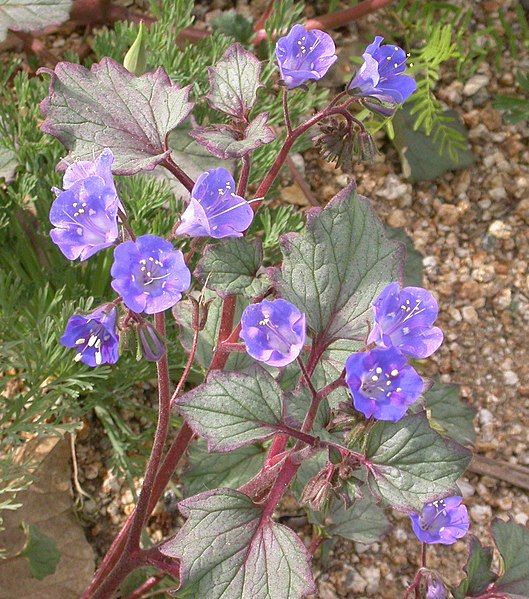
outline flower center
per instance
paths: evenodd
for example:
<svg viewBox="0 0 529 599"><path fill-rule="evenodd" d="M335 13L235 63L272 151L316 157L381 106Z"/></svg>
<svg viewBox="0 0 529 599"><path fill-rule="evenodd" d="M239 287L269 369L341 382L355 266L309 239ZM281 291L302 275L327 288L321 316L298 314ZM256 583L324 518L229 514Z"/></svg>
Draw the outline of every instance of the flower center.
<svg viewBox="0 0 529 599"><path fill-rule="evenodd" d="M74 357L75 362L81 360L83 354L93 348L95 361L98 366L102 363L102 357L101 348L103 344L109 341L110 335L103 325L98 322L89 322L87 325L87 333L86 337L81 337L77 339L75 343L79 352Z"/></svg>
<svg viewBox="0 0 529 599"><path fill-rule="evenodd" d="M140 284L144 287L152 286L157 287L161 286L163 289L167 282L163 280L168 277L169 273L165 272L163 262L151 256L146 259L140 259L139 263L141 276ZM156 281L162 281L161 284L156 285ZM149 289L145 290L149 292Z"/></svg>
<svg viewBox="0 0 529 599"><path fill-rule="evenodd" d="M366 373L366 374L362 380L361 391L367 396L376 400L381 400L390 396L394 391L398 392L402 391L402 388L397 386L400 372L397 368L392 368L391 370L384 372L381 366L377 366Z"/></svg>
<svg viewBox="0 0 529 599"><path fill-rule="evenodd" d="M431 530L435 524L439 524L438 520L446 520L447 516L447 512L446 507L444 500L437 500L432 503L433 510L429 510L430 513L426 514L422 513L419 518L419 523L420 527L424 530ZM442 525L439 529L440 533L444 528Z"/></svg>
<svg viewBox="0 0 529 599"><path fill-rule="evenodd" d="M265 316L258 324L259 326L267 329L267 340L272 348L282 353L286 353L290 352L292 346L297 340L293 332L286 330L280 330L275 324L271 323L268 316Z"/></svg>

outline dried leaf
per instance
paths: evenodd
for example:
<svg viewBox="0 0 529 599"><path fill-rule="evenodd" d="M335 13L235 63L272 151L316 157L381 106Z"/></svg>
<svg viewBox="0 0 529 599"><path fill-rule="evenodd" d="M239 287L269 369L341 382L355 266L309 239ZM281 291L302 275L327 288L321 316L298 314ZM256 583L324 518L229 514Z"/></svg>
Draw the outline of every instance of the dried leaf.
<svg viewBox="0 0 529 599"><path fill-rule="evenodd" d="M7 547L9 555L14 555L24 547L26 536L21 527L23 521L29 526L36 525L43 534L53 540L60 554L60 561L54 574L47 576L42 580L36 580L31 574L28 561L22 557L5 562L0 561L0 596L4 599L51 599L79 597L92 578L94 567L94 557L92 549L85 537L84 532L75 515L70 490L70 450L68 442L64 439L52 438L35 439L25 445L22 458L24 462L31 459L34 463L33 482L29 489L18 494L17 498L23 506L17 510L6 513L4 520L5 531L0 533L0 546Z"/></svg>

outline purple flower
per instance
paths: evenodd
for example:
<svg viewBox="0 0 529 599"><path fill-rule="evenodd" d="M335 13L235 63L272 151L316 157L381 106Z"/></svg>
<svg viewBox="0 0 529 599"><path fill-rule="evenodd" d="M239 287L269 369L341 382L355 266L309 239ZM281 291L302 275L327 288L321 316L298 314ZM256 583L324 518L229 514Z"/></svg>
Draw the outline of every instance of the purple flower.
<svg viewBox="0 0 529 599"><path fill-rule="evenodd" d="M251 207L247 201L235 193L236 188L234 179L226 169L222 168L208 170L199 176L193 188L190 201L182 216L182 220L176 231L176 234L187 234L193 237L209 236L214 238L235 237L241 237L244 231L250 226L254 215Z"/></svg>
<svg viewBox="0 0 529 599"><path fill-rule="evenodd" d="M121 295L126 306L131 310L138 313L145 312L149 314L161 312L175 305L181 298L182 293L189 288L191 279L190 271L185 264L182 252L175 249L171 243L161 238L151 235L139 236L135 241L127 241L117 246L114 251L114 262L111 269L113 289Z"/></svg>
<svg viewBox="0 0 529 599"><path fill-rule="evenodd" d="M64 333L60 340L61 345L70 348L75 348L77 352L74 359L92 367L98 366L102 364L115 364L119 357L119 339L116 326L117 312L116 308L103 305L86 316L80 315L74 315L69 319Z"/></svg>
<svg viewBox="0 0 529 599"><path fill-rule="evenodd" d="M287 88L291 89L299 86L310 80L318 80L322 78L337 59L335 45L331 37L325 32L318 30L307 31L302 25L297 24L293 26L288 35L279 39L276 45L276 56L282 79Z"/></svg>
<svg viewBox="0 0 529 599"><path fill-rule="evenodd" d="M99 251L112 245L118 236L117 212L120 205L112 177L111 166L114 158L110 150L104 150L100 156L93 161L82 161L69 166L64 176L64 191L54 188L54 192L57 196L51 207L49 218L55 228L49 233L52 239L67 258L85 260Z"/></svg>
<svg viewBox="0 0 529 599"><path fill-rule="evenodd" d="M354 95L376 98L392 107L404 103L411 94L415 91L417 86L413 77L403 74L406 68L406 54L400 47L391 45L381 45L384 37L376 36L374 42L367 47L363 55L364 62L354 78L348 86ZM385 114L392 113L372 103L370 107Z"/></svg>
<svg viewBox="0 0 529 599"><path fill-rule="evenodd" d="M292 304L282 299L271 301L264 300L258 303L249 305L244 311L241 318L241 328L240 337L244 340L247 351L250 356L271 366L282 367L294 361L300 353L304 345L306 334L305 316Z"/></svg>
<svg viewBox="0 0 529 599"><path fill-rule="evenodd" d="M407 364L406 358L395 348L388 349L375 349L365 353L352 354L346 361L346 382L352 395L354 407L368 418L373 417L378 420L383 420L396 422L402 418L406 412L408 407L416 401L422 392L424 385L423 381L414 368Z"/></svg>
<svg viewBox="0 0 529 599"><path fill-rule="evenodd" d="M455 496L434 501L425 505L420 513L410 515L413 531L421 542L432 544L442 544L449 545L454 543L465 535L469 528L469 522L467 510L465 506L461 505L462 497Z"/></svg>
<svg viewBox="0 0 529 599"><path fill-rule="evenodd" d="M425 358L433 354L439 347L443 340L443 333L438 327L432 326L438 315L438 304L434 297L424 289L416 287L406 287L401 289L398 283L393 283L386 287L373 304L375 324L368 338L369 343L373 342L382 347L396 347L403 353L414 358Z"/></svg>

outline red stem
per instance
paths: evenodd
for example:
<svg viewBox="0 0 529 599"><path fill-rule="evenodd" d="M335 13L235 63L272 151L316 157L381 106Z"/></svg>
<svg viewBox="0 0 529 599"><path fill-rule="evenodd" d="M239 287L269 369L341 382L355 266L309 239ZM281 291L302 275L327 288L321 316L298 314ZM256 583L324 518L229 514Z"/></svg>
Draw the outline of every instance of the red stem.
<svg viewBox="0 0 529 599"><path fill-rule="evenodd" d="M342 27L348 23L357 20L390 4L393 0L365 0L356 6L328 14L306 21L305 25L306 29L332 29Z"/></svg>
<svg viewBox="0 0 529 599"><path fill-rule="evenodd" d="M251 165L251 160L249 155L247 155L242 158L242 166L240 174L236 192L238 196L243 197L245 196L247 188L249 177Z"/></svg>
<svg viewBox="0 0 529 599"><path fill-rule="evenodd" d="M316 114L307 121L297 127L287 136L279 153L274 162L255 193L255 198L264 198L275 180L289 153L296 140L313 126L323 119L334 114L344 114L346 104L336 106L329 106ZM255 213L261 202L255 202L252 206Z"/></svg>
<svg viewBox="0 0 529 599"><path fill-rule="evenodd" d="M158 574L147 579L141 586L136 589L129 595L128 595L127 599L141 599L145 593L149 591L154 587L164 578L165 574Z"/></svg>
<svg viewBox="0 0 529 599"><path fill-rule="evenodd" d="M209 371L216 370L222 370L226 364L229 356L229 352L225 352L219 351L220 345L229 338L232 331L236 305L236 295L229 295L224 299L222 308L221 321L217 342L217 347L210 366Z"/></svg>
<svg viewBox="0 0 529 599"><path fill-rule="evenodd" d="M161 164L174 175L183 186L190 192L191 192L194 186L194 181L172 160L171 156L167 156Z"/></svg>

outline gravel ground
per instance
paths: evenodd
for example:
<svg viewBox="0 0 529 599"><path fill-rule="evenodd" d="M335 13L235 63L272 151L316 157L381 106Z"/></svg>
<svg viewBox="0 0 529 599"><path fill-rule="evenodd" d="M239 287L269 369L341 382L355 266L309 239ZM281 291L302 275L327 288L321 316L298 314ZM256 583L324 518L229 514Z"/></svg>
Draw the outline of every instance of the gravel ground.
<svg viewBox="0 0 529 599"><path fill-rule="evenodd" d="M445 332L445 344L428 362L428 375L440 374L442 381L460 383L462 396L476 409L477 453L521 465L529 465L529 352L527 343L529 290L529 127L525 124L507 126L490 104L495 93L513 93L513 61L506 55L501 73L485 62L470 80L461 84L449 70L443 73L438 97L460 114L469 131L471 147L477 161L471 169L445 175L438 180L411 185L403 178L396 151L386 143L375 166L356 168L355 177L360 192L372 199L380 216L391 226L405 228L424 257L425 285L440 301L440 325ZM369 547L339 540L325 561L315 560L319 595L322 599L367 597L400 598L418 566L420 548L412 533L408 518L396 513L390 535ZM105 471L104 463L110 449L94 421L80 437L77 447L81 485L96 498L84 502L83 513L88 522L100 521L87 527L88 538L101 553L134 506L131 491ZM471 517L473 533L486 541L491 518L512 516L517 523L525 524L529 518L529 499L523 491L492 478L470 474L462 480L462 489ZM303 157L308 182L319 199L328 201L347 182L348 177L321 160L315 151L308 151ZM438 567L450 584L460 580L466 556L466 543L462 540L451 547L429 548L429 566ZM150 530L158 540L178 522L172 505L168 510L160 506ZM514 2L486 2L475 8L475 19L482 20L500 6L509 9ZM374 18L362 21L361 34L367 38L375 31ZM283 199L293 198L292 181L284 180ZM527 54L515 66L529 68ZM296 511L296 506L286 500L285 512Z"/></svg>

